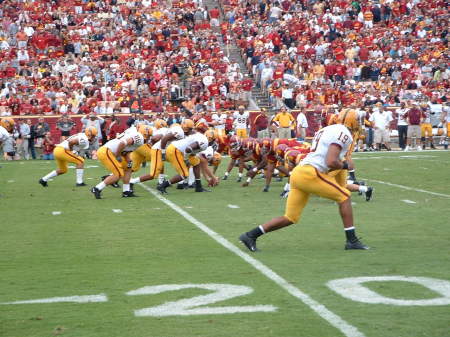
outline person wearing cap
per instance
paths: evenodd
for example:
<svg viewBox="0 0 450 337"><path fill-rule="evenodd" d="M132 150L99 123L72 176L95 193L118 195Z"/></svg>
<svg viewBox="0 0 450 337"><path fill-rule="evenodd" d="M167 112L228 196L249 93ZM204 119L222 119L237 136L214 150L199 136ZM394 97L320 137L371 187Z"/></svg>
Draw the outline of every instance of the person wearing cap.
<svg viewBox="0 0 450 337"><path fill-rule="evenodd" d="M272 124L277 124L278 126L278 138L285 139L291 138L291 126L295 123L295 119L291 113L287 111L288 110L284 107L283 106L280 110L272 120Z"/></svg>
<svg viewBox="0 0 450 337"><path fill-rule="evenodd" d="M254 119L253 123L255 127L257 134L257 138L263 138L270 137L269 131L268 130L269 120L267 115L267 111L265 108L261 108L261 110L256 116Z"/></svg>
<svg viewBox="0 0 450 337"><path fill-rule="evenodd" d="M409 151L412 146L412 138L415 138L415 145L419 151L421 149L418 143L418 139L421 133L420 125L424 118L424 116L417 102L413 102L411 107L408 111L406 117L408 123L407 140L406 139L407 145L404 151Z"/></svg>

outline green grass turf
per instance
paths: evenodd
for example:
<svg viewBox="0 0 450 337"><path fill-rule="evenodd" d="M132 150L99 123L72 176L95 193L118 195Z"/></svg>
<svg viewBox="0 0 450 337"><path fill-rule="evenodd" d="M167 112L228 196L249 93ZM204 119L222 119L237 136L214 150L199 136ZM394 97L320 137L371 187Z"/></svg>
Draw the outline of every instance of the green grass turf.
<svg viewBox="0 0 450 337"><path fill-rule="evenodd" d="M0 302L80 295L106 294L109 302L80 304L72 303L0 305L0 337L44 336L113 337L287 336L331 337L343 335L306 306L241 259L221 246L185 219L140 187L135 187L139 198L121 199L120 190L109 188L104 191L104 200L95 200L87 187L75 188L75 170L50 182L45 190L36 181L53 168L54 162L34 161L30 162L0 162L0 205L2 220L0 227ZM305 210L300 223L261 238L258 242L261 251L253 256L359 330L367 337L449 336L449 306L397 306L356 302L342 297L325 286L329 280L349 277L398 275L427 277L450 280L448 247L450 232L450 199L368 181L375 187L374 200L368 203L355 194L353 198L357 232L373 249L369 251L343 251L344 236L336 205L324 199L312 198ZM262 193L263 181L257 178L249 188L243 188L235 182L236 171L229 180L220 184L212 193L197 193L170 188L167 198L236 245L238 234L283 213L285 201L278 196L284 183L273 182L270 193ZM450 195L450 152L393 153L355 154L358 177L388 182ZM220 283L249 286L255 290L252 294L217 303L210 306L273 305L279 309L273 313L246 313L159 317L134 317L134 310L210 293L206 290L192 289L141 296L125 296L126 292L146 286L189 283ZM426 288L406 282L369 282L366 286L384 296L400 299L428 299L439 295ZM87 186L93 185L105 171L99 167L85 169ZM236 209L228 208L228 204L239 205ZM417 204L408 204L401 200L411 200ZM113 213L112 209L121 209L123 213ZM62 215L52 215L52 211L61 211ZM89 160L86 165L100 165Z"/></svg>

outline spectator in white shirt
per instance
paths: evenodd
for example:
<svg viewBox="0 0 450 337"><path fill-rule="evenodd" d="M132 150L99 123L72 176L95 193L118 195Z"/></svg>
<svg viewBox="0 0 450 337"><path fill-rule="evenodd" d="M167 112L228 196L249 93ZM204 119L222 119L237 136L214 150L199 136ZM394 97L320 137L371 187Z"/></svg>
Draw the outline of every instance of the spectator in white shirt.
<svg viewBox="0 0 450 337"><path fill-rule="evenodd" d="M301 110L297 116L297 136L300 141L304 141L304 140L306 136L306 130L308 127L308 123L307 119L305 115Z"/></svg>
<svg viewBox="0 0 450 337"><path fill-rule="evenodd" d="M376 150L380 151L383 143L388 151L392 151L389 144L390 140L390 123L393 119L391 113L383 108L381 103L376 103L377 108L374 111L369 120L369 121L373 123L375 131L374 136L374 142L378 145Z"/></svg>

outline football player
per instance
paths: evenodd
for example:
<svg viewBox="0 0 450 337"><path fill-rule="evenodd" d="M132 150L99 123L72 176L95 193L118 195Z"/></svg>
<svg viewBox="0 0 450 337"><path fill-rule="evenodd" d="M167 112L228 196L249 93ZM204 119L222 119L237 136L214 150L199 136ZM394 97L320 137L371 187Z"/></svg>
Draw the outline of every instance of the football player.
<svg viewBox="0 0 450 337"><path fill-rule="evenodd" d="M240 164L242 163L240 159L243 155L242 146L242 139L234 135L229 138L229 149L230 161L226 171L223 176L222 180L227 180L229 175L234 167L235 167L237 163L239 165L239 169L237 182L241 182L242 181L244 166Z"/></svg>
<svg viewBox="0 0 450 337"><path fill-rule="evenodd" d="M244 111L244 106L240 105L237 110L233 115L233 124L235 128L235 135L242 139L247 138L247 130L249 123L249 113L246 111Z"/></svg>
<svg viewBox="0 0 450 337"><path fill-rule="evenodd" d="M357 182L356 180L354 163L352 159L352 155L354 148L358 141L360 133L361 127L365 121L365 113L361 113L354 109L343 109L339 114L336 120L338 124L342 124L348 128L352 134L353 140L345 156L345 160L347 161L348 165L348 171L349 179L347 182L342 176L342 182L346 181L345 185L351 192L355 192L364 193L367 201L371 200L373 192L373 188L369 186L365 186L362 182ZM353 122L356 118L357 123Z"/></svg>
<svg viewBox="0 0 450 337"><path fill-rule="evenodd" d="M185 161L187 161L193 168L195 176L195 192L202 192L207 191L202 187L200 175L200 159L195 155L198 153L207 149L208 145L208 140L206 136L200 132L196 132L183 139L172 142L168 147L166 151L166 159L173 167L177 171L178 175L172 177L169 181L165 181L156 188L162 193L167 193L166 189L170 186L179 183L189 177L189 171Z"/></svg>
<svg viewBox="0 0 450 337"><path fill-rule="evenodd" d="M339 183L335 174L348 169L348 163L343 159L353 141L350 130L344 124L337 124L323 128L316 133L312 144L311 151L292 172L290 180L290 190L286 205L286 210L284 216L274 218L266 223L240 235L239 240L252 252L257 250L256 244L257 238L266 233L280 229L291 225L299 220L303 210L307 203L310 195L317 195L335 201L338 205L344 228L346 238L345 249L349 250L358 249L370 249L356 237L350 193L341 180ZM352 127L357 127L359 123L358 118L352 118Z"/></svg>
<svg viewBox="0 0 450 337"><path fill-rule="evenodd" d="M131 153L144 144L150 135L149 132L142 134L145 130L141 127L140 132L135 127L131 127L115 138L109 141L104 145L100 147L97 153L100 161L112 174L108 176L101 182L90 190L92 191L96 199L101 199L101 191L107 186L117 182L121 178L123 182L123 188L122 197L133 197L135 196L133 192L130 188L130 181L132 166Z"/></svg>
<svg viewBox="0 0 450 337"><path fill-rule="evenodd" d="M48 180L54 177L64 174L68 171L68 163L72 163L76 165L76 186L86 186L83 180L84 168L84 158L77 154L82 150L87 150L89 146L97 137L97 129L91 126L86 128L84 132L73 135L66 139L61 144L57 144L53 151L54 157L57 163L57 169L52 171L40 179L39 182L43 187L48 187Z"/></svg>
<svg viewBox="0 0 450 337"><path fill-rule="evenodd" d="M173 141L182 139L185 137L185 133L188 134L192 132L193 124L192 120L186 119L181 126L173 124L171 128L163 127L159 127L157 132L155 132L155 137L152 137L154 143L151 149L151 156L150 173L130 180L130 184L134 184L154 179L158 176L160 185L164 179L164 164L166 147ZM156 123L160 126L163 124Z"/></svg>

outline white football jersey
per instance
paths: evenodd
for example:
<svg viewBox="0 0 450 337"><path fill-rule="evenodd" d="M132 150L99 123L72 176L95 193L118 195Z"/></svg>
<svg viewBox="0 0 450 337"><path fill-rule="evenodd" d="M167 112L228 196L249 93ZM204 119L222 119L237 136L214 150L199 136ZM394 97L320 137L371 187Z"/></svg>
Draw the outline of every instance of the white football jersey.
<svg viewBox="0 0 450 337"><path fill-rule="evenodd" d="M225 125L227 117L227 114L218 114L216 113L212 115L212 120L218 124L213 127L216 129L225 129Z"/></svg>
<svg viewBox="0 0 450 337"><path fill-rule="evenodd" d="M238 129L246 129L247 127L247 121L249 117L249 113L248 112L244 112L242 115L238 112L235 112L233 115L235 128Z"/></svg>
<svg viewBox="0 0 450 337"><path fill-rule="evenodd" d="M127 144L129 139L133 139L133 145L126 145L122 152L131 152L135 150L139 147L144 144L144 137L138 132L136 128L132 127L120 134L114 139L107 142L104 146L110 149L114 154L118 155L120 153L117 153L120 143Z"/></svg>
<svg viewBox="0 0 450 337"><path fill-rule="evenodd" d="M206 150L202 151L198 154L198 156L202 156L206 158L209 161L211 161L214 155L214 151L215 152L212 146L208 146Z"/></svg>
<svg viewBox="0 0 450 337"><path fill-rule="evenodd" d="M161 134L163 137L170 133L175 136L175 140L179 140L184 138L184 132L181 126L174 126L170 128L162 128L156 131L160 132L155 135L157 135ZM161 148L161 139L153 145L151 148L160 150ZM167 149L168 145L173 141L169 141L168 143L167 141L166 147Z"/></svg>
<svg viewBox="0 0 450 337"><path fill-rule="evenodd" d="M10 137L12 136L9 133L4 127L0 126L0 144L4 142Z"/></svg>
<svg viewBox="0 0 450 337"><path fill-rule="evenodd" d="M57 146L62 147L65 149L70 150L70 147L69 142L77 138L78 144L74 145L72 149L74 151L78 152L81 150L85 150L89 148L89 142L88 138L85 133L79 133L74 135L73 135L66 139L61 143L56 145Z"/></svg>
<svg viewBox="0 0 450 337"><path fill-rule="evenodd" d="M194 133L181 140L175 141L172 144L180 151L185 154L186 154L186 148L192 145L193 143L198 142L199 146L199 149L193 150L191 154L195 154L206 150L208 146L208 141L207 137L203 134L199 133Z"/></svg>
<svg viewBox="0 0 450 337"><path fill-rule="evenodd" d="M313 140L310 153L301 161L300 165L310 165L325 173L329 171L329 168L326 164L326 158L330 144L338 144L341 148L339 157L342 161L343 159L353 141L350 131L346 127L341 124L335 124L323 128L316 133Z"/></svg>

